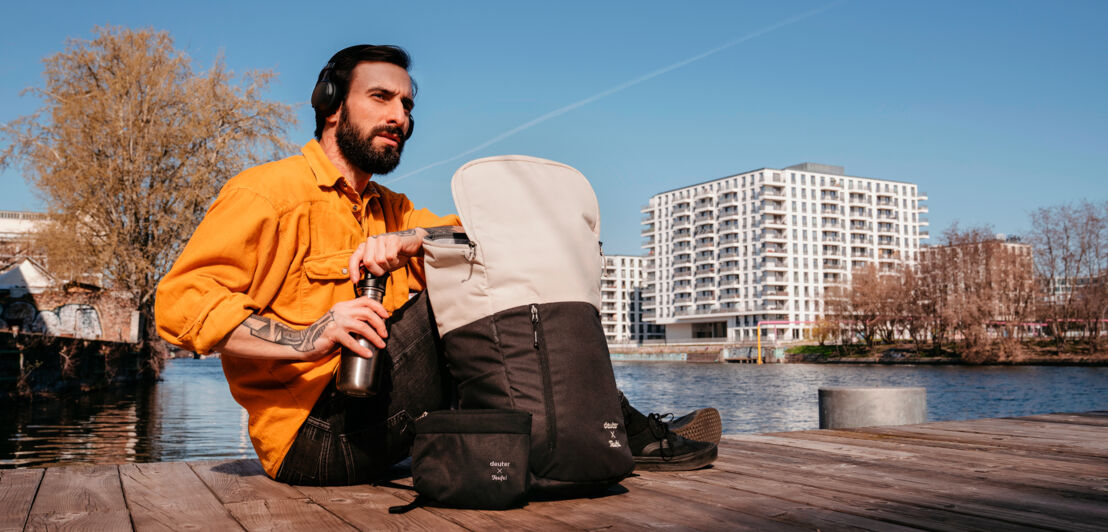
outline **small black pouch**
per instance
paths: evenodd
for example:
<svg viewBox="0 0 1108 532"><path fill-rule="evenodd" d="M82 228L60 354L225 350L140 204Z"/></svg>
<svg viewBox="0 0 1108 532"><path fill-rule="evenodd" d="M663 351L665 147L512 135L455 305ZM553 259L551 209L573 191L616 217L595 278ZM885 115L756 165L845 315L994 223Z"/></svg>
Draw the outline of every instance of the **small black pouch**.
<svg viewBox="0 0 1108 532"><path fill-rule="evenodd" d="M414 422L415 437L412 449L412 472L414 487L421 496L450 507L493 510L523 506L529 487L529 467L531 414L521 410L484 410L447 410L428 413Z"/></svg>

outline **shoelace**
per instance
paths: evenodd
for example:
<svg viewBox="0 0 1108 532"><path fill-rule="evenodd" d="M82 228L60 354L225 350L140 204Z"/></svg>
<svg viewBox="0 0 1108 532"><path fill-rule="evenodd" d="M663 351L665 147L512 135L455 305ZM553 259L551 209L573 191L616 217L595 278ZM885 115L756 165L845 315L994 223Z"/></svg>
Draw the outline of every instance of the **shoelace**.
<svg viewBox="0 0 1108 532"><path fill-rule="evenodd" d="M661 457L666 461L674 457L674 443L673 438L674 434L670 431L668 425L662 418L673 419L673 413L662 414L652 413L647 416L648 420L647 426L650 432L652 437L659 441L666 440L659 449Z"/></svg>

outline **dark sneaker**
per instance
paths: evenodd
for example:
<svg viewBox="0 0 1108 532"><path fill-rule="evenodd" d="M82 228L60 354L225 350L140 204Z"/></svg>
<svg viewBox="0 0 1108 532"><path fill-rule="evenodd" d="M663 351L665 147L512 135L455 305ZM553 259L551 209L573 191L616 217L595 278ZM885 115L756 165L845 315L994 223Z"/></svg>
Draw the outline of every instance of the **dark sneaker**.
<svg viewBox="0 0 1108 532"><path fill-rule="evenodd" d="M659 414L648 414L645 429L629 436L629 444L636 470L645 471L681 471L697 469L708 465L715 461L718 451L716 443L689 440L671 431L665 422L661 421Z"/></svg>
<svg viewBox="0 0 1108 532"><path fill-rule="evenodd" d="M722 426L719 412L714 408L702 408L678 418L672 419L667 423L670 430L687 439L718 444L720 440Z"/></svg>

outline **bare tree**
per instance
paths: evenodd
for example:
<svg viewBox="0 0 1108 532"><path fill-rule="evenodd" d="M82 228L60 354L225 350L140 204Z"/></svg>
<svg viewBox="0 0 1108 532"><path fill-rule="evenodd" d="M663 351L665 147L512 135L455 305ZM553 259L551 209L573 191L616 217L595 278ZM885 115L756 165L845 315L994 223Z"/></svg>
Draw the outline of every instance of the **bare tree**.
<svg viewBox="0 0 1108 532"><path fill-rule="evenodd" d="M1035 250L1035 269L1045 294L1040 313L1060 350L1071 336L1083 337L1092 343L1094 349L1098 346L1108 304L1108 289L1105 276L1108 272L1108 202L1093 204L1086 201L1075 205L1062 205L1039 209L1031 214L1032 229L1030 238Z"/></svg>
<svg viewBox="0 0 1108 532"><path fill-rule="evenodd" d="M144 318L143 347L155 373L160 367L152 310L155 286L172 262L224 182L243 168L291 151L283 133L295 120L290 106L264 100L263 94L274 73L250 71L238 79L219 57L207 71L195 72L188 56L177 50L167 32L98 26L92 40L69 39L65 50L45 59L44 86L29 90L45 102L37 112L1 126L9 144L0 157L0 165L18 164L29 183L43 195L53 222L38 240L45 245L51 269L63 277L76 278L89 273L102 273L113 288L131 291Z"/></svg>

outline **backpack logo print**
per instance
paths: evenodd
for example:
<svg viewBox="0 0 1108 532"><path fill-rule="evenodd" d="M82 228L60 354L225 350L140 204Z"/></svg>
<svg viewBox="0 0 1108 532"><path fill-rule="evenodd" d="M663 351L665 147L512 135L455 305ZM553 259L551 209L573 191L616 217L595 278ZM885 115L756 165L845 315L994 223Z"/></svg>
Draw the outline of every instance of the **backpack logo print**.
<svg viewBox="0 0 1108 532"><path fill-rule="evenodd" d="M503 471L510 466L510 462L504 461L489 461L489 467L496 470L490 475L491 480L498 482L503 482L508 479L508 475Z"/></svg>
<svg viewBox="0 0 1108 532"><path fill-rule="evenodd" d="M622 447L621 443L616 435L616 431L619 427L619 424L615 422L605 422L603 425L604 430L608 431L610 435L609 444L610 448L618 448Z"/></svg>

